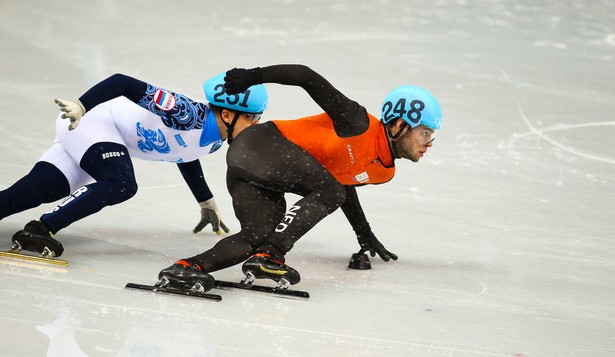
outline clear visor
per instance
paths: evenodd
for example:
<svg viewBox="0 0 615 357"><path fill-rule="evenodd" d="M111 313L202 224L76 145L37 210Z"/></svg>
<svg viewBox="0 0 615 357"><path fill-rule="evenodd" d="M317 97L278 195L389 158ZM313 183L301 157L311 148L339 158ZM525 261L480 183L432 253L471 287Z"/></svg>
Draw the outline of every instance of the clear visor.
<svg viewBox="0 0 615 357"><path fill-rule="evenodd" d="M262 113L242 113L253 123L254 123L258 122L261 118Z"/></svg>
<svg viewBox="0 0 615 357"><path fill-rule="evenodd" d="M432 143L435 139L437 132L436 130L427 127L423 125L419 125L412 130L413 133L419 138L423 145L428 145Z"/></svg>

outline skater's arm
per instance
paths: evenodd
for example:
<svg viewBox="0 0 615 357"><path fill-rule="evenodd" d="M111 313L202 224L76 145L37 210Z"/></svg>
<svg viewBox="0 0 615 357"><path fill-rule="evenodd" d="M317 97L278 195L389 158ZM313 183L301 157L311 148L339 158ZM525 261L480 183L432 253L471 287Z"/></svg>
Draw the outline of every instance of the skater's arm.
<svg viewBox="0 0 615 357"><path fill-rule="evenodd" d="M346 199L342 205L341 209L351 225L353 229L358 235L362 232L370 232L371 229L360 203L356 189L354 186L344 186L346 190Z"/></svg>
<svg viewBox="0 0 615 357"><path fill-rule="evenodd" d="M146 92L147 84L143 82L121 74L116 74L96 84L78 99L73 101L64 99L55 99L55 102L63 113L61 117L70 120L69 130L73 130L78 126L83 115L97 105L105 102L117 97L124 96L134 101L138 97L138 93Z"/></svg>
<svg viewBox="0 0 615 357"><path fill-rule="evenodd" d="M72 129L77 126L81 116L97 105L118 97L123 96L147 110L159 116L165 125L173 129L184 130L199 129L203 127L209 109L206 104L195 101L182 94L165 90L123 74L115 74L93 86L75 102L63 100L56 100L64 112L63 118L69 118L74 123Z"/></svg>
<svg viewBox="0 0 615 357"><path fill-rule="evenodd" d="M193 161L184 163L178 163L177 165L186 183L190 189L198 203L201 209L201 219L197 225L193 230L193 233L198 233L206 226L212 224L212 230L218 234L221 234L220 227L228 234L229 230L220 218L220 213L212 193L205 179L199 159Z"/></svg>
<svg viewBox="0 0 615 357"><path fill-rule="evenodd" d="M198 202L206 201L214 197L205 179L200 161L198 159L190 162L178 163L177 165L186 183L197 201Z"/></svg>
<svg viewBox="0 0 615 357"><path fill-rule="evenodd" d="M341 208L356 234L358 242L361 247L361 253L365 252L369 252L373 258L376 254L385 261L389 261L390 259L397 260L397 255L387 250L379 241L373 233L364 213L359 200L358 195L354 186L345 186L346 192L346 199Z"/></svg>
<svg viewBox="0 0 615 357"><path fill-rule="evenodd" d="M144 82L126 75L117 73L111 76L95 85L78 98L83 105L86 112L92 109L97 105L118 97L123 96L136 103L138 103L147 91L148 84Z"/></svg>
<svg viewBox="0 0 615 357"><path fill-rule="evenodd" d="M225 77L227 92L240 92L255 84L266 83L276 83L286 85L298 86L304 89L321 108L332 118L336 132L341 137L348 137L363 133L369 127L369 120L366 109L346 96L334 87L322 76L305 65L291 64L282 64L265 67L249 69L235 69L228 71Z"/></svg>

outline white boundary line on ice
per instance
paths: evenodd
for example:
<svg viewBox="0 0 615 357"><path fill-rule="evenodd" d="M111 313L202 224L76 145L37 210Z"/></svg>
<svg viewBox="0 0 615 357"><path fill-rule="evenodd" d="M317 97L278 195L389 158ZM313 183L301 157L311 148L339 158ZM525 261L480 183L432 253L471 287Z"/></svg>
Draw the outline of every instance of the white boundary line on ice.
<svg viewBox="0 0 615 357"><path fill-rule="evenodd" d="M575 155L589 159L611 164L615 164L615 160L613 159L596 156L582 153L576 150L575 148L566 146L560 143L544 134L545 132L549 132L574 129L579 128L596 127L615 126L615 121L605 122L593 122L581 124L575 124L565 125L561 124L557 126L544 129L538 129L531 124L518 103L516 103L517 108L522 119L530 130L529 133L519 135L509 141L507 146L511 148L512 143L519 139L519 138L531 135L536 135L555 146L565 151Z"/></svg>

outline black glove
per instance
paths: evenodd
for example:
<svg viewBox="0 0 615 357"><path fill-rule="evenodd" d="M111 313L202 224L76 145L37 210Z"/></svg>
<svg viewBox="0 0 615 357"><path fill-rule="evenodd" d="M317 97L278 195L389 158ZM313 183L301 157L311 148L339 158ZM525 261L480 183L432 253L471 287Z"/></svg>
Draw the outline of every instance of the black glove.
<svg viewBox="0 0 615 357"><path fill-rule="evenodd" d="M387 250L378 240L375 236L371 231L363 232L357 235L357 239L361 248L358 254L362 254L366 252L370 252L371 257L375 257L377 253L381 259L385 261L389 261L390 259L397 260L399 256Z"/></svg>
<svg viewBox="0 0 615 357"><path fill-rule="evenodd" d="M258 67L252 69L234 68L226 72L226 76L224 78L225 83L224 87L227 94L235 94L243 92L253 85L262 83L262 76L261 69Z"/></svg>

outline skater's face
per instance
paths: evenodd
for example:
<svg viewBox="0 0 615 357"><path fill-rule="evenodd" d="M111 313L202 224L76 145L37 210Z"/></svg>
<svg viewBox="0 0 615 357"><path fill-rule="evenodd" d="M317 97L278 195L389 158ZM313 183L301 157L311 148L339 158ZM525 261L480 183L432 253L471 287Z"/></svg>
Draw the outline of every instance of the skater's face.
<svg viewBox="0 0 615 357"><path fill-rule="evenodd" d="M427 152L428 148L432 147L435 136L435 130L434 130L423 125L420 125L412 129L409 126L396 123L399 129L403 131L396 141L396 145L399 157L402 158L408 159L414 162L418 162Z"/></svg>

